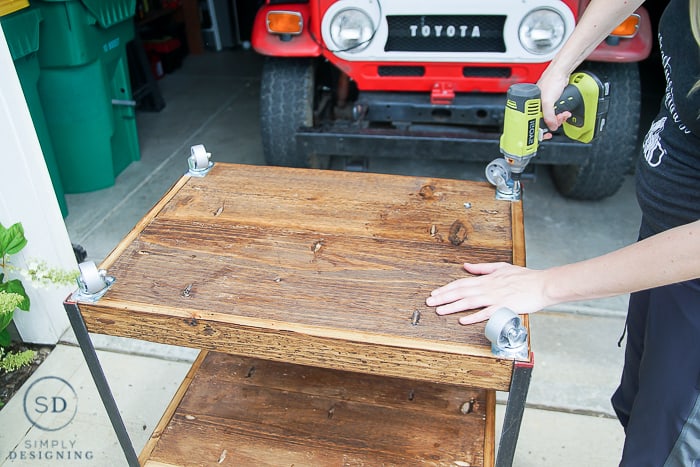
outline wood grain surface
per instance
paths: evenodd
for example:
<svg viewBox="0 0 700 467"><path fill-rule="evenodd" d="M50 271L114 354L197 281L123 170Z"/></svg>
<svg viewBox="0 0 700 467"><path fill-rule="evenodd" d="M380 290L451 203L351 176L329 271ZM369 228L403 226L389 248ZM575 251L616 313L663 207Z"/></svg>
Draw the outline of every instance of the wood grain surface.
<svg viewBox="0 0 700 467"><path fill-rule="evenodd" d="M488 261L525 262L521 204L494 200L494 188L485 183L434 178L237 165L217 163L205 178L183 177L100 266L117 279L111 290L96 303L78 303L90 331L329 368L415 378L503 390L508 389L513 363L493 358L482 325L458 326L458 315L439 317L423 302L433 288L465 275L462 263Z"/></svg>
<svg viewBox="0 0 700 467"><path fill-rule="evenodd" d="M476 466L493 465L493 439L486 434L493 431L495 396L493 391L471 389L452 385L442 385L273 362L210 352L195 363L194 374L184 397L173 402L176 406L162 422L141 457L146 466L200 466L205 465L306 466L373 465L396 466L412 465L445 466L465 465Z"/></svg>

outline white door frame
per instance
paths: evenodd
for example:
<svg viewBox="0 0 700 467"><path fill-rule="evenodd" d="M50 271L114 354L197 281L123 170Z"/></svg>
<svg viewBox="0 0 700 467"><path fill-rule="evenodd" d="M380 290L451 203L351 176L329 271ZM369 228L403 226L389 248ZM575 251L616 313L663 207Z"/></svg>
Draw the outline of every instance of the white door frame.
<svg viewBox="0 0 700 467"><path fill-rule="evenodd" d="M0 220L6 228L18 221L22 223L28 243L20 253L12 257L12 264L22 268L29 260L42 259L50 266L67 270L77 270L77 265L71 244L43 155L5 37L0 25ZM23 341L32 343L55 344L70 326L62 302L76 286L53 286L46 289L32 287L28 280L22 279L31 301L30 312L15 311L15 325Z"/></svg>

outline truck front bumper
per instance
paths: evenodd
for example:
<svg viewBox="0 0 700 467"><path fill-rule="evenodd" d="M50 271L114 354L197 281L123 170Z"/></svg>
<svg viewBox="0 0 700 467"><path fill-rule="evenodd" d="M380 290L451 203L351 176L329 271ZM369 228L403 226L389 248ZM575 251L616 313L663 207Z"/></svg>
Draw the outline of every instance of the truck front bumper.
<svg viewBox="0 0 700 467"><path fill-rule="evenodd" d="M499 145L500 134L487 134L467 130L429 131L361 128L337 125L318 128L300 128L295 135L299 150L307 154L360 157L379 157L413 159L475 161L490 161L500 156ZM540 164L581 165L592 149L592 145L572 141L562 135L554 135L553 139L545 141L539 146L537 156L531 162Z"/></svg>
<svg viewBox="0 0 700 467"><path fill-rule="evenodd" d="M363 92L352 105L354 119L322 121L313 127L302 127L296 131L297 148L302 154L325 156L378 157L473 161L490 161L499 156L499 142L503 126L505 94L455 94L448 104L442 105L431 103L431 96L427 93ZM592 146L573 141L562 135L557 134L539 146L535 163L550 164L577 165L583 163Z"/></svg>

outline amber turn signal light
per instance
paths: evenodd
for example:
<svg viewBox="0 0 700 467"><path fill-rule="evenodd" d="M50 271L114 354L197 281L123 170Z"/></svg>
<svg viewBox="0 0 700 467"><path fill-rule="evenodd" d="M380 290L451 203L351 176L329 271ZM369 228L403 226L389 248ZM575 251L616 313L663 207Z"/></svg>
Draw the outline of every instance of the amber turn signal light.
<svg viewBox="0 0 700 467"><path fill-rule="evenodd" d="M267 31L274 34L285 34L296 35L301 34L303 26L303 19L301 13L297 12L283 11L271 11L267 13Z"/></svg>
<svg viewBox="0 0 700 467"><path fill-rule="evenodd" d="M637 33L639 26L640 20L640 16L637 14L633 14L621 23L612 31L610 35L622 38L630 38L634 37Z"/></svg>

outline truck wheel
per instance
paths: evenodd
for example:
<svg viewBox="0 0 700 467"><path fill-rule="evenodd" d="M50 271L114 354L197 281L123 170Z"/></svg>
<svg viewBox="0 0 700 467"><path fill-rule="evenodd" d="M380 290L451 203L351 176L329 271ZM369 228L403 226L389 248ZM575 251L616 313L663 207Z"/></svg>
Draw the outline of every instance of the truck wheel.
<svg viewBox="0 0 700 467"><path fill-rule="evenodd" d="M265 160L268 165L309 168L310 164L309 157L297 149L295 134L299 126L313 126L313 111L315 88L315 61L308 59L268 58L263 67L261 79L261 94L260 103L262 144Z"/></svg>
<svg viewBox="0 0 700 467"><path fill-rule="evenodd" d="M603 78L607 78L610 83L610 103L605 128L598 138L592 142L590 153L585 163L580 165L552 165L551 169L553 180L559 192L567 198L583 200L599 200L616 193L633 167L637 145L641 101L639 71L636 63L617 64L587 62L584 68Z"/></svg>

